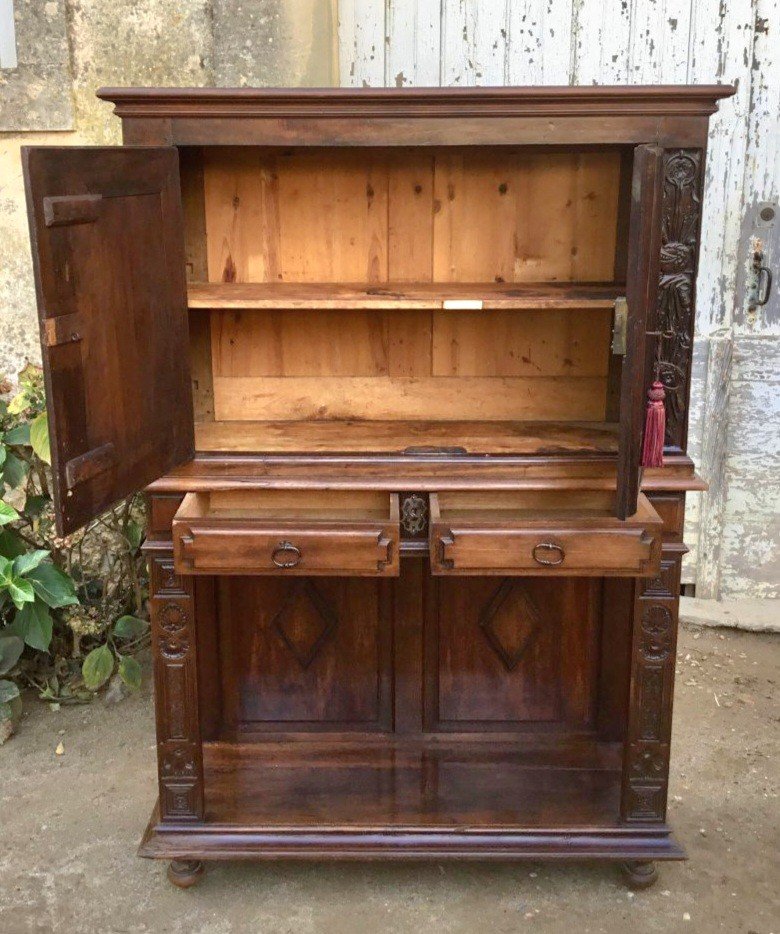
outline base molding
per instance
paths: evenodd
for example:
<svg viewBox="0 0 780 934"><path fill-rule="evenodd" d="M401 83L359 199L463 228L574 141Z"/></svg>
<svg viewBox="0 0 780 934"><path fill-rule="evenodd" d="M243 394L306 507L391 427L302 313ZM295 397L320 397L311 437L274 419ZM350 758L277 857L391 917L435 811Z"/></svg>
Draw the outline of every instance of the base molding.
<svg viewBox="0 0 780 934"><path fill-rule="evenodd" d="M156 859L219 860L271 860L275 859L392 860L456 859L505 860L591 860L622 861L682 860L688 858L667 826L567 829L459 828L368 828L354 829L338 828L244 827L203 823L161 823L156 807L139 848L139 856Z"/></svg>

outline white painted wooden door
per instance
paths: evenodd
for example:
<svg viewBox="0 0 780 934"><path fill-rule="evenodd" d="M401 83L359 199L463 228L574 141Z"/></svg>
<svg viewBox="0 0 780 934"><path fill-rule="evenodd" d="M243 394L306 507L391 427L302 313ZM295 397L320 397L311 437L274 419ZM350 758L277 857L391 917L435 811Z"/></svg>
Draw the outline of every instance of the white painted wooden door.
<svg viewBox="0 0 780 934"><path fill-rule="evenodd" d="M671 83L734 83L738 94L722 103L711 124L698 289L690 451L711 484L710 494L690 497L686 538L692 549L685 566L684 581L696 583L698 596L779 596L780 531L776 487L780 480L780 434L766 416L780 407L780 290L777 286L766 309L753 320L744 315L745 290L737 291L738 268L747 255L741 232L744 216L756 202L778 203L780 180L780 0L548 0L338 0L340 78L342 86L388 86Z"/></svg>

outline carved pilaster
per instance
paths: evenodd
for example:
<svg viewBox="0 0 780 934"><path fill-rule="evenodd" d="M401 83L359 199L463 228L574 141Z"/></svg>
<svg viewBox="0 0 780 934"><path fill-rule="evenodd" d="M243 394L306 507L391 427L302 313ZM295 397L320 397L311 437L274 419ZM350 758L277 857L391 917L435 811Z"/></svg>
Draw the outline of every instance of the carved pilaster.
<svg viewBox="0 0 780 934"><path fill-rule="evenodd" d="M666 446L674 450L684 450L687 440L687 417L695 310L695 284L701 215L702 171L702 149L674 149L664 153L664 184L662 206L662 222L657 309L653 329L661 334L657 339L648 339L648 348L654 357L657 346L656 340L660 340L660 377L666 389Z"/></svg>
<svg viewBox="0 0 780 934"><path fill-rule="evenodd" d="M664 822L666 807L679 597L680 566L685 547L680 544L664 545L661 571L658 577L638 581L634 610L630 703L627 744L623 770L622 819L627 822Z"/></svg>
<svg viewBox="0 0 780 934"><path fill-rule="evenodd" d="M198 708L194 602L192 579L176 574L171 556L157 554L151 557L151 611L156 695L158 770L161 816L163 820L203 820L203 780Z"/></svg>

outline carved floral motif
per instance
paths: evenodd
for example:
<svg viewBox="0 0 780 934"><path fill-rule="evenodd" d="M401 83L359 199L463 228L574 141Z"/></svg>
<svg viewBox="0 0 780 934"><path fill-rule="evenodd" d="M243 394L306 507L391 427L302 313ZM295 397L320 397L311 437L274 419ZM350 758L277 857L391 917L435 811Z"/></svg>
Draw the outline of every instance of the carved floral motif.
<svg viewBox="0 0 780 934"><path fill-rule="evenodd" d="M643 614L642 623L642 651L644 658L650 661L662 661L668 656L671 647L673 619L672 615L668 608L659 604L650 604Z"/></svg>
<svg viewBox="0 0 780 934"><path fill-rule="evenodd" d="M701 211L701 150L672 150L665 154L662 214L662 243L660 255L660 273L655 327L660 333L659 376L666 390L666 446L681 447L685 436L685 423L693 334L695 291L696 253Z"/></svg>
<svg viewBox="0 0 780 934"><path fill-rule="evenodd" d="M166 778L195 778L197 767L193 751L185 745L167 749L161 754L160 763L160 774Z"/></svg>
<svg viewBox="0 0 780 934"><path fill-rule="evenodd" d="M161 566L163 577L161 583L161 588L168 590L181 590L181 580L174 568L173 563L163 563Z"/></svg>
<svg viewBox="0 0 780 934"><path fill-rule="evenodd" d="M678 579L680 556L666 549L662 561L663 572L660 580L640 589L635 605L635 625L632 678L633 682L628 744L624 772L624 796L622 810L624 820L631 822L659 822L665 819L669 753L670 711L675 658L674 651L676 627L676 597L654 595L662 584L667 588Z"/></svg>
<svg viewBox="0 0 780 934"><path fill-rule="evenodd" d="M160 631L160 652L166 659L178 659L183 657L189 649L188 617L183 607L178 603L171 601L163 604L158 613L158 624Z"/></svg>
<svg viewBox="0 0 780 934"><path fill-rule="evenodd" d="M158 770L160 793L161 820L195 820L203 817L203 784L200 740L197 713L197 675L193 625L194 611L191 582L178 576L168 555L154 558L152 613L155 636L155 676L158 711L157 729L158 745Z"/></svg>
<svg viewBox="0 0 780 934"><path fill-rule="evenodd" d="M631 771L632 777L648 781L664 777L667 761L667 748L661 744L638 744L632 751Z"/></svg>

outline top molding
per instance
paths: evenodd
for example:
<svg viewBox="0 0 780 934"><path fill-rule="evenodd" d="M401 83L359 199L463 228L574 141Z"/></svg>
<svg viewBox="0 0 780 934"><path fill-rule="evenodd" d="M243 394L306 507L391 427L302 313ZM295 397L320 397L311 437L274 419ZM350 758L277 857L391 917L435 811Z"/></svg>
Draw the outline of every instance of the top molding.
<svg viewBox="0 0 780 934"><path fill-rule="evenodd" d="M471 117L593 117L638 115L653 116L706 116L716 112L718 100L733 95L736 89L729 85L657 85L653 86L546 86L520 87L340 89L332 88L302 89L272 88L265 89L165 88L100 88L97 93L98 98L115 103L115 114L122 117L188 118L319 118L331 119Z"/></svg>

